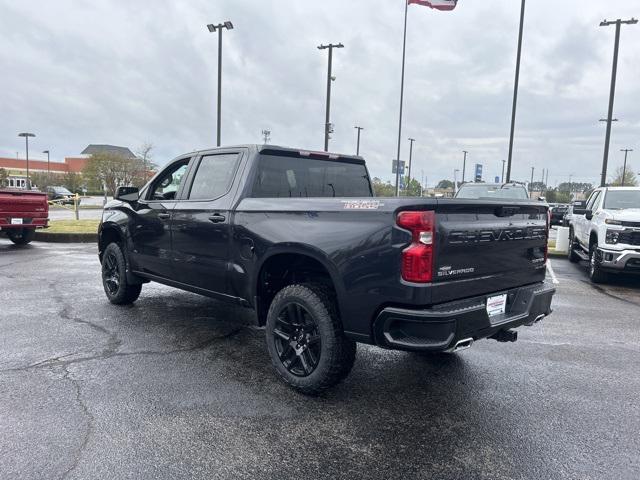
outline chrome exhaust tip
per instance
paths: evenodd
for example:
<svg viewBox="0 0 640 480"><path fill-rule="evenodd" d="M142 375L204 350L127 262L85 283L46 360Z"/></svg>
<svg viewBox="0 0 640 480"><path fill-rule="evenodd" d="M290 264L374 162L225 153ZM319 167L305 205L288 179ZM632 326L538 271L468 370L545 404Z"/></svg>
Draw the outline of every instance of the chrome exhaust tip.
<svg viewBox="0 0 640 480"><path fill-rule="evenodd" d="M470 348L473 344L474 342L473 338L469 338L458 341L451 349L447 350L448 353L452 353L456 352Z"/></svg>

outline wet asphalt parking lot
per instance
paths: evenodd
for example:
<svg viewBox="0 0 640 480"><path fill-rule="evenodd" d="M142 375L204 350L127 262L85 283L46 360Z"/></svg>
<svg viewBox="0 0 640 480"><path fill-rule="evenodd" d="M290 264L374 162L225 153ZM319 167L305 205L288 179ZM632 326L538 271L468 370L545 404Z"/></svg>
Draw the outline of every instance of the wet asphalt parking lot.
<svg viewBox="0 0 640 480"><path fill-rule="evenodd" d="M486 340L445 359L359 346L355 368L346 381L320 398L303 397L284 386L272 372L260 329L251 326L251 314L203 297L154 284L145 285L140 300L130 308L109 305L102 291L95 245L35 244L19 250L0 237L0 479L248 478L255 479L347 478L530 479L640 479L640 280L624 279L597 288L588 282L585 268L554 257L551 262L558 282L553 315L535 326L519 330L519 341L511 345Z"/></svg>

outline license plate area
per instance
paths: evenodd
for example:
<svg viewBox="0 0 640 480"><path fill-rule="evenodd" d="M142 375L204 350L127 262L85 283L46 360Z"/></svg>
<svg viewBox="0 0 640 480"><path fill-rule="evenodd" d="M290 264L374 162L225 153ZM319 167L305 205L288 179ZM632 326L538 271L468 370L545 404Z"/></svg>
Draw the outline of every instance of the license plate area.
<svg viewBox="0 0 640 480"><path fill-rule="evenodd" d="M23 223L23 219L21 218L11 218L11 224L14 225L22 225Z"/></svg>
<svg viewBox="0 0 640 480"><path fill-rule="evenodd" d="M491 321L495 317L506 314L507 298L507 293L504 294L488 297L486 301L486 310L488 315Z"/></svg>

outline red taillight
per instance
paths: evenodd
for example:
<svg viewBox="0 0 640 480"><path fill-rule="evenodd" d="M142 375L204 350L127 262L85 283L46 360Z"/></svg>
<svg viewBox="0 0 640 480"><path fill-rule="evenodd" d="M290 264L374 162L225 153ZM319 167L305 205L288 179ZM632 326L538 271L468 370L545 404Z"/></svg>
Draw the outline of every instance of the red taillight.
<svg viewBox="0 0 640 480"><path fill-rule="evenodd" d="M397 218L397 225L402 228L409 230L412 234L412 244L402 252L402 258L401 273L404 280L417 283L427 283L432 281L433 277L433 263L435 239L435 212L431 211L406 211L400 213Z"/></svg>

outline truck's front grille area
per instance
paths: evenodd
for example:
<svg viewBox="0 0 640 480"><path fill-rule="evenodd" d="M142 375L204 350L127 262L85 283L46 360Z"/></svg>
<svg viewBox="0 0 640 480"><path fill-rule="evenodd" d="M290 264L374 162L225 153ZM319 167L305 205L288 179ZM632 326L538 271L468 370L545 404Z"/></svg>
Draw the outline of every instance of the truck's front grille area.
<svg viewBox="0 0 640 480"><path fill-rule="evenodd" d="M621 243L631 245L640 245L640 231L624 231L619 233L617 243Z"/></svg>

